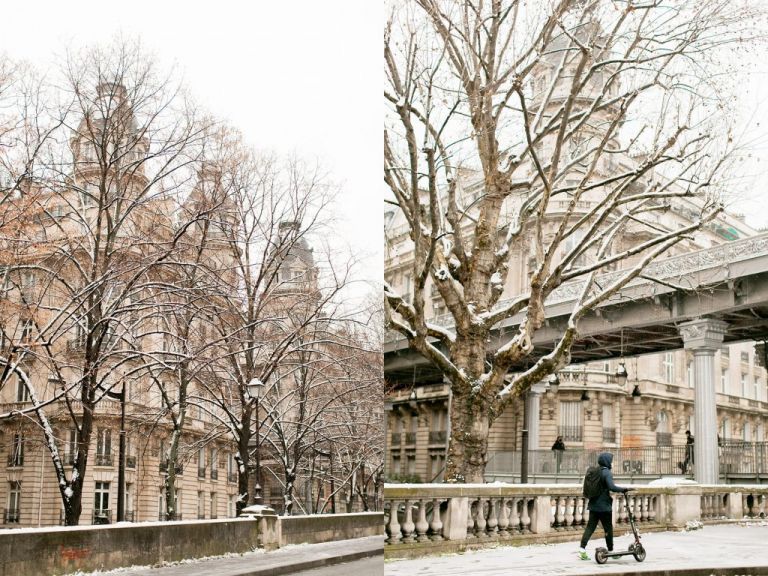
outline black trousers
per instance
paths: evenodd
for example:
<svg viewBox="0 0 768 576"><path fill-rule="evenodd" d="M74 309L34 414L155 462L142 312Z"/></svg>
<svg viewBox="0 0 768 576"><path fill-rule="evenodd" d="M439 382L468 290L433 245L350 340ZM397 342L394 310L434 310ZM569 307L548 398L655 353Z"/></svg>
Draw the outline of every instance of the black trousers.
<svg viewBox="0 0 768 576"><path fill-rule="evenodd" d="M589 511L589 519L581 540L581 548L586 548L587 543L593 534L599 521L601 524L605 533L605 538L608 551L613 551L613 536L612 515L612 511L601 512Z"/></svg>

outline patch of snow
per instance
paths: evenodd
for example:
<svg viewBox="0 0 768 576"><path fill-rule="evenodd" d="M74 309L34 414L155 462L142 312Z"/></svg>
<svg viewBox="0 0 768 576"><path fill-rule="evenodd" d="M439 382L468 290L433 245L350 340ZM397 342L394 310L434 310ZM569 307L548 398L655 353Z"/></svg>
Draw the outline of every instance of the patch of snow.
<svg viewBox="0 0 768 576"><path fill-rule="evenodd" d="M444 281L450 278L450 274L446 267L442 264L435 273L435 278L440 281Z"/></svg>
<svg viewBox="0 0 768 576"><path fill-rule="evenodd" d="M64 491L64 495L67 499L71 499L73 495L73 491L71 487L67 487Z"/></svg>
<svg viewBox="0 0 768 576"><path fill-rule="evenodd" d="M699 484L692 480L679 477L671 476L664 476L660 478L652 481L647 484L650 486L664 486L687 485L692 485Z"/></svg>

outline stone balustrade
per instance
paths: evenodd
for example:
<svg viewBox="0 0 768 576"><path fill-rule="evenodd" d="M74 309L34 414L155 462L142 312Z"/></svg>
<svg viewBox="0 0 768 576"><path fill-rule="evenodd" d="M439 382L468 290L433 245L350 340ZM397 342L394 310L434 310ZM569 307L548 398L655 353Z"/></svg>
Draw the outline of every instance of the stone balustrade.
<svg viewBox="0 0 768 576"><path fill-rule="evenodd" d="M385 509L384 518L388 555L417 555L451 548L483 545L487 543L577 540L589 517L581 485L572 484L530 485L491 483L487 484L387 484L385 488ZM635 485L636 490L627 495L629 506L641 530L679 529L692 520L715 522L730 519L765 518L768 511L768 486L730 485L707 486L687 484L683 485ZM628 529L628 516L621 497L614 495L614 522L618 532Z"/></svg>

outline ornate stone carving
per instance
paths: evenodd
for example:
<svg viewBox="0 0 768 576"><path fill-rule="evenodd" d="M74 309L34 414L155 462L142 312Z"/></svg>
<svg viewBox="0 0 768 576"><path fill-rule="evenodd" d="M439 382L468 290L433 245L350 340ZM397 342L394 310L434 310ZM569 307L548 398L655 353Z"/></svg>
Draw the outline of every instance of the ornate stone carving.
<svg viewBox="0 0 768 576"><path fill-rule="evenodd" d="M727 323L719 320L705 318L701 318L688 322L684 323L679 326L679 331L684 343L686 349L714 351L718 350L721 346L728 327Z"/></svg>

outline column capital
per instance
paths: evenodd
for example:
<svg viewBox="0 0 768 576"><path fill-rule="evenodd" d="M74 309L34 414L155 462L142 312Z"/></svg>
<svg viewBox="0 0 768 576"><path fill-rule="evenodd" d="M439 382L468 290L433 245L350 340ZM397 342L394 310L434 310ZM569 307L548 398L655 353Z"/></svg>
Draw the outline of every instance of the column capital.
<svg viewBox="0 0 768 576"><path fill-rule="evenodd" d="M547 380L542 380L531 385L529 392L532 395L540 395L546 392L548 385Z"/></svg>
<svg viewBox="0 0 768 576"><path fill-rule="evenodd" d="M724 321L708 318L699 318L694 320L680 324L678 328L684 344L684 349L699 350L709 350L714 351L720 348L729 325Z"/></svg>

